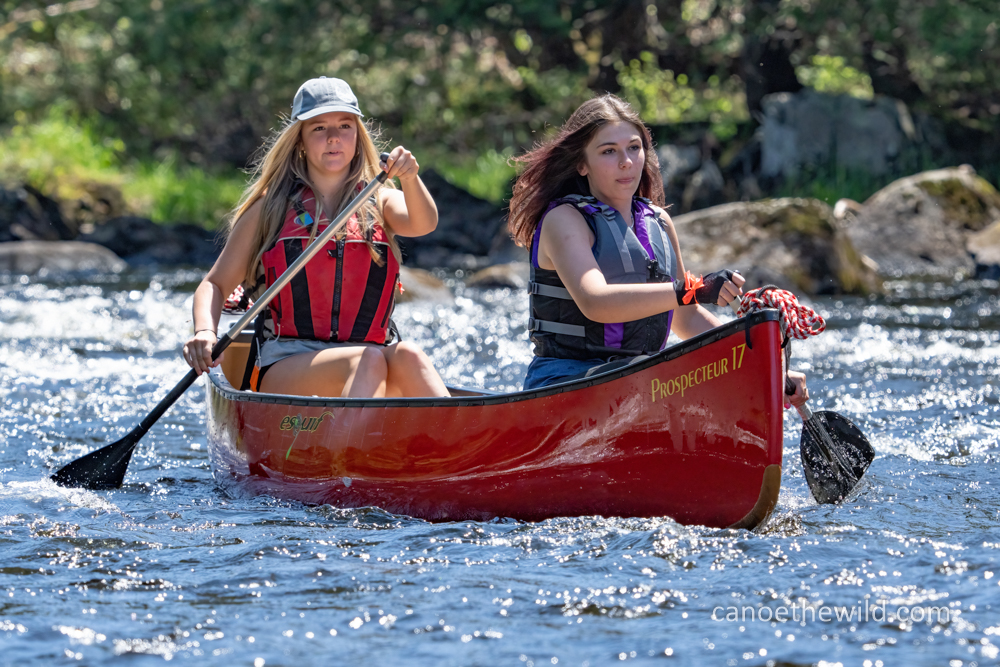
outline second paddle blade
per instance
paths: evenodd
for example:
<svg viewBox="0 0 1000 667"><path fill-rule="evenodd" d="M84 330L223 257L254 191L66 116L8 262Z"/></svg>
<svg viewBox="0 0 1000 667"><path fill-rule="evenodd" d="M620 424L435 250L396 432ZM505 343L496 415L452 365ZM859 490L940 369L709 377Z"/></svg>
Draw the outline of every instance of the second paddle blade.
<svg viewBox="0 0 1000 667"><path fill-rule="evenodd" d="M824 454L824 447L814 431L815 426L804 421L800 447L802 462L807 482L816 501L822 504L836 503L847 497L865 473L875 456L874 450L867 438L855 424L838 413L827 411L814 412L811 421L815 420L827 430L835 448L831 462Z"/></svg>
<svg viewBox="0 0 1000 667"><path fill-rule="evenodd" d="M116 489L121 487L127 470L128 464L135 447L141 436L136 428L124 438L69 463L51 476L52 480L63 487L78 487L94 490Z"/></svg>

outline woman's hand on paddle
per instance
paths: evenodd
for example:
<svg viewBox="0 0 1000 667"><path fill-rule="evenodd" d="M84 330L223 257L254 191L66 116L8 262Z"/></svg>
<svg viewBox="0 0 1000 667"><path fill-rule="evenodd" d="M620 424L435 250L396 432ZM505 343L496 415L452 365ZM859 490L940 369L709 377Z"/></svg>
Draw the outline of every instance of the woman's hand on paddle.
<svg viewBox="0 0 1000 667"><path fill-rule="evenodd" d="M790 406L801 407L809 400L809 395L806 383L806 378L805 374L798 372L789 370L787 373L788 378L791 382L795 390L792 395L786 394L783 396L786 408Z"/></svg>
<svg viewBox="0 0 1000 667"><path fill-rule="evenodd" d="M419 171L419 165L410 151L401 146L396 146L389 154L387 162L383 163L383 170L387 172L389 178L399 178L401 182L409 180L416 177Z"/></svg>
<svg viewBox="0 0 1000 667"><path fill-rule="evenodd" d="M183 355L186 362L200 375L212 368L218 366L222 359L222 354L213 363L212 358L212 350L218 339L216 334L212 330L206 329L197 332L183 347Z"/></svg>
<svg viewBox="0 0 1000 667"><path fill-rule="evenodd" d="M401 146L396 146L389 154L382 167L389 178L399 177L401 189L384 188L379 191L384 221L394 233L405 237L422 236L435 230L438 220L438 212L432 196L418 176L419 164L410 151Z"/></svg>
<svg viewBox="0 0 1000 667"><path fill-rule="evenodd" d="M673 284L679 305L715 304L721 306L726 306L735 298L742 294L742 286L745 282L745 278L737 272L729 270L721 270L696 278L690 272L686 272L684 280L675 280Z"/></svg>
<svg viewBox="0 0 1000 667"><path fill-rule="evenodd" d="M742 286L745 284L746 280L738 271L734 271L729 278L721 286L718 299L715 303L719 306L726 306L735 299L742 295Z"/></svg>

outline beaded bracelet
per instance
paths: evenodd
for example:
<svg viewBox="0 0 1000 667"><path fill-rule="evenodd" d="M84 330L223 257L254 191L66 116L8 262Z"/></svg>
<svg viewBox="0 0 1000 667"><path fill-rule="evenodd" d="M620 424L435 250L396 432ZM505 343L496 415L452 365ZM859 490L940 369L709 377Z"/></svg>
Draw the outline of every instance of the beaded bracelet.
<svg viewBox="0 0 1000 667"><path fill-rule="evenodd" d="M210 331L217 337L219 336L218 335L216 331L212 329L208 328L204 328L204 329L195 330L194 334L201 333L199 332L206 331Z"/></svg>

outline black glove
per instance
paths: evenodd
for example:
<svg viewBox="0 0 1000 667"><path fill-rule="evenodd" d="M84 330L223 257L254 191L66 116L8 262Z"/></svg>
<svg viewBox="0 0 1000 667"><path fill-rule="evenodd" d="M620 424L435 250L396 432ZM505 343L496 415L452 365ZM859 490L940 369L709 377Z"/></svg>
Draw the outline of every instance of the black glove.
<svg viewBox="0 0 1000 667"><path fill-rule="evenodd" d="M684 280L674 280L673 283L679 305L695 305L699 303L716 304L721 290L726 281L731 281L735 272L726 269L714 272L702 277L695 278L690 272L686 272Z"/></svg>

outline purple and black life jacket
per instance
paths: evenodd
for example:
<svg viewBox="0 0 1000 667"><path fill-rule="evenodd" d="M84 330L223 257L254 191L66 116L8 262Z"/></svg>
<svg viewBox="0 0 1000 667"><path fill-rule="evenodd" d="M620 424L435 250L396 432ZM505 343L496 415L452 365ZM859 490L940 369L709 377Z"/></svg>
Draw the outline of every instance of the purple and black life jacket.
<svg viewBox="0 0 1000 667"><path fill-rule="evenodd" d="M575 303L556 272L538 267L537 249L544 213L532 241L529 291L530 316L528 328L536 356L586 360L652 354L664 348L670 329L672 311L629 322L599 323L586 318ZM581 213L595 237L593 253L608 285L672 281L677 269L677 260L671 244L664 233L650 201L643 198L633 199L634 232L616 210L591 196L570 195L551 202L545 213L562 204L572 204Z"/></svg>

